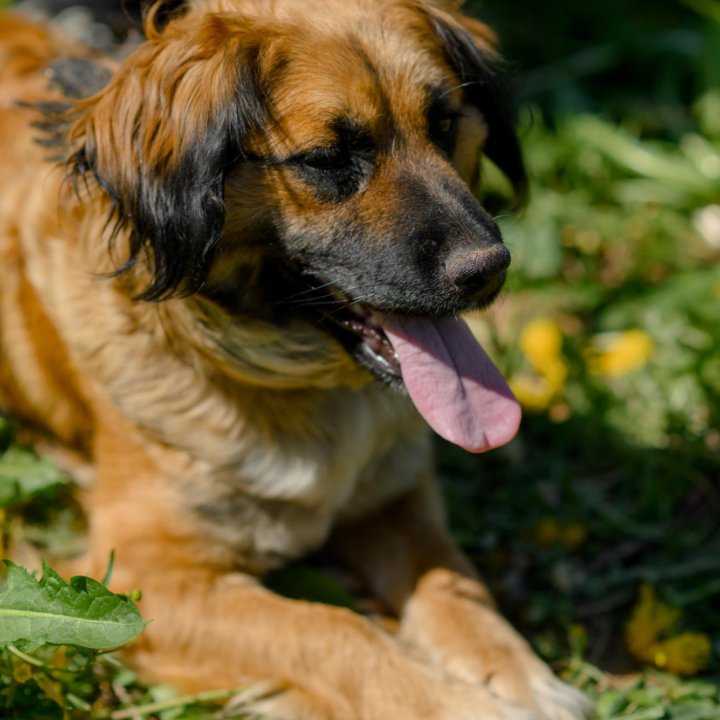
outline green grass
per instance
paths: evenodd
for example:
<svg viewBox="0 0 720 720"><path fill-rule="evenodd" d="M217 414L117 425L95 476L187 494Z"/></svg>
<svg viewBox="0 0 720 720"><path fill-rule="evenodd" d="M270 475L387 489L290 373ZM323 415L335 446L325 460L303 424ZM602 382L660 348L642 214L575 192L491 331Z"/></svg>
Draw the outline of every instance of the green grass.
<svg viewBox="0 0 720 720"><path fill-rule="evenodd" d="M556 670L597 698L597 718L639 720L720 720L720 244L720 166L720 4L715 0L665 0L644 4L613 0L594 6L560 1L553 6L525 0L517 4L482 4L524 73L519 89L524 102L523 139L532 176L532 202L520 216L500 219L514 262L507 294L473 326L516 387L525 388L527 407L520 435L510 446L480 458L438 442L438 459L454 530L492 588L502 608ZM21 720L130 717L134 715L168 720L243 716L241 704L221 711L225 696L182 698L165 686L146 687L111 655L75 648L41 648L28 657L22 649L5 649L0 657L0 716ZM67 478L11 443L11 428L0 420L0 478L14 478L0 499L5 507L0 535L28 540L44 552L72 552L80 542L82 523L68 498ZM652 588L658 602L648 611L654 617L673 616L646 645L644 659L629 651L627 635L643 587ZM332 602L349 599L314 569L296 568L273 579L273 587L290 595L318 595ZM682 675L672 643L681 638L704 638L710 649Z"/></svg>

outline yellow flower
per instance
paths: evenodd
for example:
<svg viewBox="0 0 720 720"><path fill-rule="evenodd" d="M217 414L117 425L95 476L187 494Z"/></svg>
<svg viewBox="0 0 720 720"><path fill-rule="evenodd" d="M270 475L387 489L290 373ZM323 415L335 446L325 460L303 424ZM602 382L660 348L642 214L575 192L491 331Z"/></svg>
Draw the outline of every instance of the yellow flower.
<svg viewBox="0 0 720 720"><path fill-rule="evenodd" d="M680 675L694 675L706 666L711 652L711 645L707 636L699 633L685 633L670 635L680 619L680 611L657 599L654 588L647 583L640 588L640 598L625 629L626 644L631 654L639 660Z"/></svg>
<svg viewBox="0 0 720 720"><path fill-rule="evenodd" d="M555 362L561 358L562 338L562 333L556 322L545 318L537 318L523 328L520 338L520 348L534 369L542 374L546 366Z"/></svg>
<svg viewBox="0 0 720 720"><path fill-rule="evenodd" d="M581 523L576 521L567 523L562 530L561 543L567 551L572 551L580 547L587 540L587 528Z"/></svg>
<svg viewBox="0 0 720 720"><path fill-rule="evenodd" d="M640 597L632 616L625 629L626 644L631 654L637 658L646 662L653 662L655 645L657 639L660 635L669 631L675 626L680 616L679 610L668 605L657 599L654 588L648 584L643 584L640 589Z"/></svg>
<svg viewBox="0 0 720 720"><path fill-rule="evenodd" d="M555 545L561 545L566 551L573 551L582 545L587 538L587 530L584 525L576 521L562 523L553 517L547 516L540 521L533 529L532 537L537 544L543 547L547 547Z"/></svg>
<svg viewBox="0 0 720 720"><path fill-rule="evenodd" d="M546 379L529 375L522 374L515 376L509 380L509 385L518 402L525 408L534 411L541 411L547 409L556 394L554 389Z"/></svg>
<svg viewBox="0 0 720 720"><path fill-rule="evenodd" d="M564 388L567 375L567 366L563 358L559 357L548 363L540 372L542 376L548 383L556 395L560 394Z"/></svg>
<svg viewBox="0 0 720 720"><path fill-rule="evenodd" d="M699 633L683 633L662 642L657 643L653 660L656 666L676 674L685 676L694 675L706 667L711 653L711 644L709 639L706 635Z"/></svg>
<svg viewBox="0 0 720 720"><path fill-rule="evenodd" d="M538 544L545 547L556 544L560 538L562 530L560 525L556 519L551 517L546 517L535 527L535 539Z"/></svg>
<svg viewBox="0 0 720 720"><path fill-rule="evenodd" d="M33 673L31 666L25 662L21 662L14 666L13 671L13 678L17 683L22 684L26 682L32 677Z"/></svg>
<svg viewBox="0 0 720 720"><path fill-rule="evenodd" d="M568 642L574 654L580 656L584 655L588 646L588 636L587 629L581 624L576 623L571 625L568 631Z"/></svg>
<svg viewBox="0 0 720 720"><path fill-rule="evenodd" d="M632 329L621 332L609 334L595 338L595 344L601 349L589 352L589 368L592 373L614 377L619 377L645 365L653 353L655 348L653 341L644 331L637 329Z"/></svg>
<svg viewBox="0 0 720 720"><path fill-rule="evenodd" d="M562 394L567 376L567 365L562 353L562 333L556 322L543 318L538 318L526 325L520 335L520 347L529 364L536 374L519 374L510 380L510 386L519 402L527 409L538 411L547 409L554 400Z"/></svg>

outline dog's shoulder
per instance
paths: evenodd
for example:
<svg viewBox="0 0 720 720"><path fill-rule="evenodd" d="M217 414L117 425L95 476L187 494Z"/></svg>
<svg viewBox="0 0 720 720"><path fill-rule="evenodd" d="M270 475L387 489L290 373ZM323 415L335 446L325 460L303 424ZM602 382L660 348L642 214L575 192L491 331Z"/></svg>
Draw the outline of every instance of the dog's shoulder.
<svg viewBox="0 0 720 720"><path fill-rule="evenodd" d="M59 54L59 42L53 34L49 26L31 21L19 15L9 13L0 14L0 84L8 78L14 78L36 74Z"/></svg>

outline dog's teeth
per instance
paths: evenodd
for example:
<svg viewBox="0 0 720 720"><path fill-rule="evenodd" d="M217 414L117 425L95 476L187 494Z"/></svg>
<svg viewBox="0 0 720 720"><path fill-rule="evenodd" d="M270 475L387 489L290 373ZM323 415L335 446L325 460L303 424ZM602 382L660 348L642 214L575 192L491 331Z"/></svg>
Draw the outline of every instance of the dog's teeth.
<svg viewBox="0 0 720 720"><path fill-rule="evenodd" d="M346 314L344 318L334 317L333 321L361 338L365 356L373 359L374 363L382 367L393 375L400 376L400 366L395 352L383 329L385 314L373 309L361 302L354 301L337 288L331 286L330 291L333 298L342 302Z"/></svg>

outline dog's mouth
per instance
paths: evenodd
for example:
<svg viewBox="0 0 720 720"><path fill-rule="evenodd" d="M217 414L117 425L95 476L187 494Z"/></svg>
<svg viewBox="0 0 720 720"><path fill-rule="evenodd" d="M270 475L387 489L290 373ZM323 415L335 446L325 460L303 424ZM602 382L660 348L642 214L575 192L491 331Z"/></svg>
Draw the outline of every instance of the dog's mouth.
<svg viewBox="0 0 720 720"><path fill-rule="evenodd" d="M423 316L379 309L349 296L340 290L315 278L300 283L297 277L275 267L268 270L263 287L284 287L282 296L273 303L263 299L262 306L275 309L279 315L268 315L268 321L282 323L289 307L312 324L321 326L341 343L352 358L380 380L401 391L406 391L425 420L439 435L471 452L482 452L508 443L517 432L520 420L520 409L504 379L464 322L455 316ZM243 301L258 310L252 297L239 298L236 292L222 292L217 288L208 296L238 318L246 313ZM239 283L232 283L233 290Z"/></svg>
<svg viewBox="0 0 720 720"><path fill-rule="evenodd" d="M380 379L393 386L398 387L402 385L402 375L401 366L393 346L384 329L385 316L367 305L349 300L345 300L341 293L334 292L338 307L335 311L324 315L323 319L356 361L369 370Z"/></svg>
<svg viewBox="0 0 720 720"><path fill-rule="evenodd" d="M462 319L454 317L413 317L379 312L367 305L343 298L342 294L335 291L335 310L324 315L325 322L356 360L383 381L395 386L404 386L418 410L428 423L439 435L471 452L482 452L507 443L515 436L520 422L520 409L504 379Z"/></svg>

